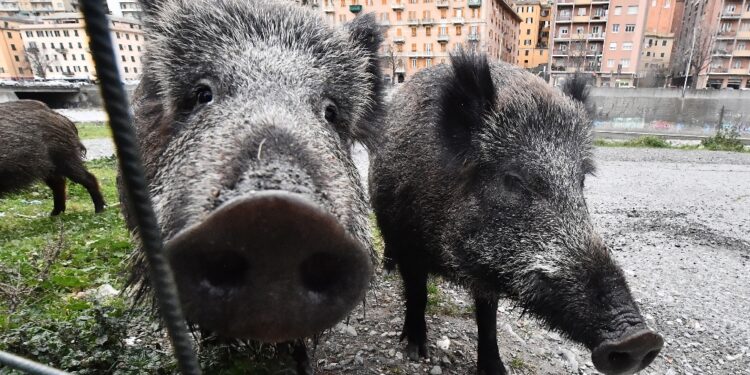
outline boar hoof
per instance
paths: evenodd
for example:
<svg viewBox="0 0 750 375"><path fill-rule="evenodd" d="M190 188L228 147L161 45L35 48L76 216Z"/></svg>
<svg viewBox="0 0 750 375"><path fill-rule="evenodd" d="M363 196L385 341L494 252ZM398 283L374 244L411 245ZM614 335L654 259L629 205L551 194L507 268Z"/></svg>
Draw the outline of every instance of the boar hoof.
<svg viewBox="0 0 750 375"><path fill-rule="evenodd" d="M495 360L488 363L479 364L477 374L480 375L506 375L507 373L503 364L501 360Z"/></svg>
<svg viewBox="0 0 750 375"><path fill-rule="evenodd" d="M101 207L96 207L95 209L95 213L101 213L105 211L106 206L99 206Z"/></svg>
<svg viewBox="0 0 750 375"><path fill-rule="evenodd" d="M428 351L426 343L419 344L409 342L406 348L406 353L409 359L413 361L418 361L422 358L428 358Z"/></svg>
<svg viewBox="0 0 750 375"><path fill-rule="evenodd" d="M51 217L54 217L59 215L63 212L64 212L63 210L55 209L53 209L53 210L50 214Z"/></svg>

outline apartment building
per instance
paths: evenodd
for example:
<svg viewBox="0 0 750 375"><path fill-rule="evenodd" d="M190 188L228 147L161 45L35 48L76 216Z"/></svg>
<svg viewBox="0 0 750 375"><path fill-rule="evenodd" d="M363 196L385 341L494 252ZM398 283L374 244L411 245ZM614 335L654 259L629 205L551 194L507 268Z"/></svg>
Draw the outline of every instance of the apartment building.
<svg viewBox="0 0 750 375"><path fill-rule="evenodd" d="M596 75L601 71L601 67L607 34L608 19L610 12L610 0L558 0L553 9L552 41L551 45L550 80L554 85L558 85L570 75L578 72L592 75Z"/></svg>
<svg viewBox="0 0 750 375"><path fill-rule="evenodd" d="M36 78L78 80L96 80L96 74L92 56L89 49L89 38L85 31L84 17L78 13L61 13L42 18L42 23L23 25L19 26L24 42L30 64ZM139 80L141 68L141 58L144 39L144 35L140 22L129 18L111 17L112 38L116 48L116 54L121 76L126 80Z"/></svg>
<svg viewBox="0 0 750 375"><path fill-rule="evenodd" d="M654 0L612 0L607 23L607 31L604 43L604 49L602 58L601 71L598 82L601 86L620 87L635 87L639 71L641 44L642 46L648 2Z"/></svg>
<svg viewBox="0 0 750 375"><path fill-rule="evenodd" d="M674 40L673 24L675 20L675 9L678 7L673 0L649 0L644 33L643 47L640 52L639 79L645 79L649 77L666 77L670 68L671 58L671 53L673 48Z"/></svg>
<svg viewBox="0 0 750 375"><path fill-rule="evenodd" d="M527 69L542 70L546 70L549 59L549 44L552 7L551 2L547 0L520 0L513 3L513 6L522 20L520 26L518 52L518 65Z"/></svg>
<svg viewBox="0 0 750 375"><path fill-rule="evenodd" d="M0 16L14 16L18 15L25 16L47 16L59 12L71 12L76 10L77 2L79 0L0 0Z"/></svg>
<svg viewBox="0 0 750 375"><path fill-rule="evenodd" d="M33 78L33 74L27 59L21 32L19 30L19 25L31 22L27 20L11 18L0 18L0 54L0 79L24 80Z"/></svg>
<svg viewBox="0 0 750 375"><path fill-rule="evenodd" d="M143 14L142 9L138 0L107 0L107 6L111 14L116 17L132 18L138 20L142 20Z"/></svg>
<svg viewBox="0 0 750 375"><path fill-rule="evenodd" d="M448 62L450 53L461 48L484 52L494 60L502 60L513 64L517 63L518 32L521 19L507 3L502 0L321 0L319 8L333 25L350 21L360 13L374 13L383 27L385 39L381 50L382 66L385 78L397 82L402 82L422 68ZM315 6L315 1L309 3Z"/></svg>
<svg viewBox="0 0 750 375"><path fill-rule="evenodd" d="M722 60L722 51L717 51L716 59L713 58L717 37L720 32L719 27L722 5L722 0L685 0L683 14L676 33L675 46L672 54L673 68L672 72L676 83L681 83L690 59L690 70L688 77L691 86L697 88L705 88L708 82L708 76L712 66L721 71L722 65L728 62ZM729 73L713 71L714 77L723 76Z"/></svg>
<svg viewBox="0 0 750 375"><path fill-rule="evenodd" d="M699 87L726 88L750 88L750 0L724 0L721 5L715 37L711 51L711 62L699 80Z"/></svg>

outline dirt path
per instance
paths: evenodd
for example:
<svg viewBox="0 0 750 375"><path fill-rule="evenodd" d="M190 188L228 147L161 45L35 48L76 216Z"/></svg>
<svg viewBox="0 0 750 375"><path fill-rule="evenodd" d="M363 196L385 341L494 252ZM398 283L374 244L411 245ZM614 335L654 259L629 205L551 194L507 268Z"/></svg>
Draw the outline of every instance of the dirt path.
<svg viewBox="0 0 750 375"><path fill-rule="evenodd" d="M631 287L650 325L665 336L667 346L646 374L750 374L750 199L750 155L700 151L603 148L597 150L598 174L587 182L587 195L595 223L628 275ZM475 372L476 330L469 307L470 299L459 287L443 284L434 296L428 323L432 357L421 363L412 363L405 359L398 338L403 320L399 276L380 275L369 299L365 317L361 308L353 314L348 327L340 326L322 339L316 354L318 374L470 374ZM512 374L594 374L588 351L541 328L532 318L522 317L507 300L499 309L498 320L500 353ZM366 154L354 152L358 166L366 167ZM449 343L445 350L436 347L439 341L443 347Z"/></svg>

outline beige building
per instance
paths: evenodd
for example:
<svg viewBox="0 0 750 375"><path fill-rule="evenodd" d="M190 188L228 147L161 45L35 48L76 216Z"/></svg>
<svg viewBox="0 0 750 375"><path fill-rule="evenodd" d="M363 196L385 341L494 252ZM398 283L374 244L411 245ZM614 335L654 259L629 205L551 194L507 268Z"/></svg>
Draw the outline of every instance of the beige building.
<svg viewBox="0 0 750 375"><path fill-rule="evenodd" d="M83 16L77 13L63 13L43 18L43 23L19 26L23 38L29 62L36 78L78 80L96 80L96 74L93 60L89 48L89 39L85 31ZM144 35L141 25L138 21L128 18L111 17L112 27L112 36L121 76L125 80L134 80L139 79L141 70L141 63Z"/></svg>
<svg viewBox="0 0 750 375"><path fill-rule="evenodd" d="M385 39L381 52L385 79L402 82L420 69L449 61L450 53L460 48L477 50L488 54L491 59L517 63L518 29L521 20L509 5L502 0L322 0L318 6L332 24L340 24L351 20L359 13L374 13L384 29Z"/></svg>
<svg viewBox="0 0 750 375"><path fill-rule="evenodd" d="M549 59L549 44L551 17L551 3L546 0L518 0L513 5L517 14L521 17L522 21L520 25L518 52L518 65L528 69L535 69L546 70Z"/></svg>
<svg viewBox="0 0 750 375"><path fill-rule="evenodd" d="M0 32L2 35L0 38L0 79L24 80L33 78L33 74L27 59L21 32L19 30L19 25L30 22L28 21L6 18L8 19L0 19Z"/></svg>
<svg viewBox="0 0 750 375"><path fill-rule="evenodd" d="M641 50L639 69L639 86L662 86L666 84L665 80L669 73L671 66L671 54L674 44L674 37L673 26L675 19L675 11L679 6L674 0L649 0L647 4L648 8L644 33L644 38Z"/></svg>

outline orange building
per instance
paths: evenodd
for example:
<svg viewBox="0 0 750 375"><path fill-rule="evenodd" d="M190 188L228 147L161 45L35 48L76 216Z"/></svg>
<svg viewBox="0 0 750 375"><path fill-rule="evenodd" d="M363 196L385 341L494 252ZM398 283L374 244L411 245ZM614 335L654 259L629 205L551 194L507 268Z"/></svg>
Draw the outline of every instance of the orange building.
<svg viewBox="0 0 750 375"><path fill-rule="evenodd" d="M648 5L649 9L646 19L646 27L644 33L643 47L641 50L641 62L639 68L639 77L644 77L648 75L662 75L666 76L670 66L672 49L674 40L673 23L677 6L673 0L649 0Z"/></svg>
<svg viewBox="0 0 750 375"><path fill-rule="evenodd" d="M27 20L20 20L12 18L2 18L0 21L0 33L2 33L0 40L0 79L11 79L16 80L29 79L33 79L33 73L31 69L27 58L21 33L19 30L19 24L32 22Z"/></svg>
<svg viewBox="0 0 750 375"><path fill-rule="evenodd" d="M504 0L322 0L320 4L314 2L310 3L313 7L318 6L332 24L340 24L351 20L359 14L374 13L384 29L385 39L380 53L385 79L396 82L402 82L420 69L449 61L450 53L460 48L476 50L486 53L492 59L513 63L517 63L518 31L521 19Z"/></svg>
<svg viewBox="0 0 750 375"><path fill-rule="evenodd" d="M640 61L641 46L643 41L644 29L648 7L653 0L612 0L609 15L603 53L599 83L603 86L618 87L633 87L636 83Z"/></svg>
<svg viewBox="0 0 750 375"><path fill-rule="evenodd" d="M518 51L518 65L528 69L546 70L549 59L549 45L551 14L551 3L547 0L518 0L513 5L517 14L521 17L522 21L520 27Z"/></svg>

